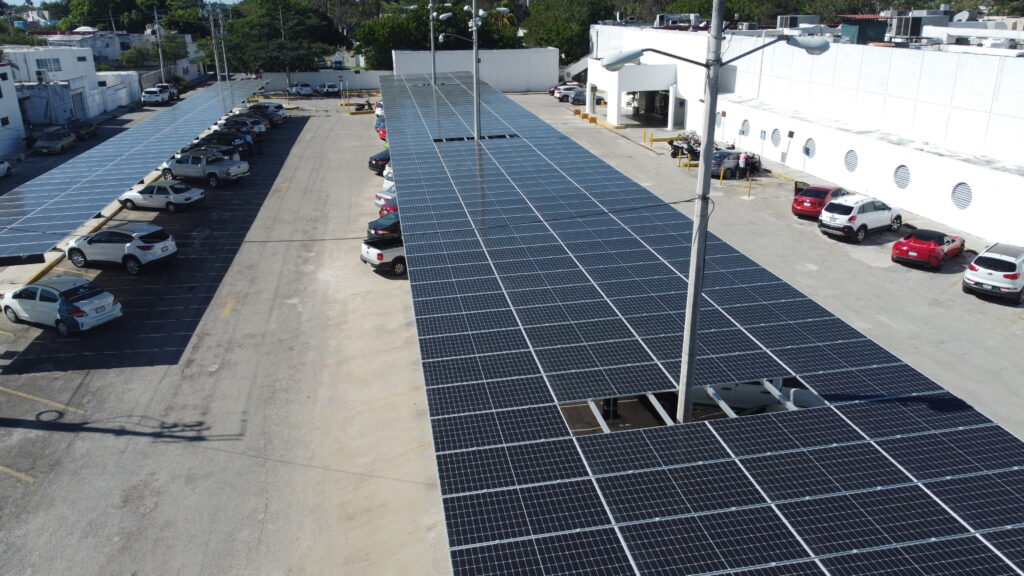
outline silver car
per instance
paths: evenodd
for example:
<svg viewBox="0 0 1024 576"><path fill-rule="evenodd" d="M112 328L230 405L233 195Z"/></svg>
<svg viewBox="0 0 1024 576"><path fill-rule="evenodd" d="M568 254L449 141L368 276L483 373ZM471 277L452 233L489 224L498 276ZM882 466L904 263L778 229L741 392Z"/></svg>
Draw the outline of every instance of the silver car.
<svg viewBox="0 0 1024 576"><path fill-rule="evenodd" d="M205 192L199 189L195 189L177 180L165 180L163 181L156 181L149 184L136 186L121 195L118 200L126 209L133 210L138 207L147 208L165 209L169 212L173 213L177 211L178 207L192 205L205 200Z"/></svg>
<svg viewBox="0 0 1024 576"><path fill-rule="evenodd" d="M986 249L973 260L964 274L962 282L962 290L966 293L983 293L1015 300L1024 305L1024 247L1005 244L994 244Z"/></svg>
<svg viewBox="0 0 1024 576"><path fill-rule="evenodd" d="M7 294L0 295L0 303L7 318L12 323L29 322L55 328L65 337L71 332L87 330L123 316L122 306L116 297L95 283L76 276L64 275L38 281Z"/></svg>

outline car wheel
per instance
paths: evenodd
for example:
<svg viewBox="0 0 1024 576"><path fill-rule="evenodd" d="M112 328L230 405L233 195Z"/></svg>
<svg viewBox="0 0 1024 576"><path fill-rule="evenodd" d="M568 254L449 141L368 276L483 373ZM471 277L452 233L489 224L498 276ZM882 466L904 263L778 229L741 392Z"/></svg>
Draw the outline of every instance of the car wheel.
<svg viewBox="0 0 1024 576"><path fill-rule="evenodd" d="M135 210L136 208L136 204L131 200L129 199L124 201L123 205L126 209L131 210Z"/></svg>
<svg viewBox="0 0 1024 576"><path fill-rule="evenodd" d="M55 326L60 335L65 337L69 335L70 332L66 324L60 320L56 320Z"/></svg>
<svg viewBox="0 0 1024 576"><path fill-rule="evenodd" d="M962 292L966 294L970 294L971 292L965 285L961 284Z"/></svg>
<svg viewBox="0 0 1024 576"><path fill-rule="evenodd" d="M723 175L725 180L726 179L732 179L733 177L733 170L731 169L725 169Z"/></svg>
<svg viewBox="0 0 1024 576"><path fill-rule="evenodd" d="M211 188L215 188L219 186L220 182L219 177L215 174L209 174L207 177L207 182Z"/></svg>
<svg viewBox="0 0 1024 576"><path fill-rule="evenodd" d="M16 324L20 323L20 319L15 311L8 305L4 310L5 315L10 322Z"/></svg>
<svg viewBox="0 0 1024 576"><path fill-rule="evenodd" d="M177 209L176 205L172 202L168 202L166 205L166 210L171 213L176 213Z"/></svg>
<svg viewBox="0 0 1024 576"><path fill-rule="evenodd" d="M68 257L74 266L78 268L84 268L88 263L87 259L82 251L78 249L73 249L68 252Z"/></svg>
<svg viewBox="0 0 1024 576"><path fill-rule="evenodd" d="M855 231L854 241L859 244L863 242L866 237L867 233L867 228L863 226L859 228Z"/></svg>
<svg viewBox="0 0 1024 576"><path fill-rule="evenodd" d="M900 216L896 216L898 217L893 218L890 225L890 230L893 232L897 232L901 228L902 224L902 220Z"/></svg>
<svg viewBox="0 0 1024 576"><path fill-rule="evenodd" d="M132 255L129 255L124 258L123 262L126 272L132 275L137 275L141 273L142 269L142 265L138 258Z"/></svg>
<svg viewBox="0 0 1024 576"><path fill-rule="evenodd" d="M173 172L169 169L164 169L161 174L162 178L165 180L172 180L174 177Z"/></svg>
<svg viewBox="0 0 1024 576"><path fill-rule="evenodd" d="M1023 305L1024 305L1024 289L1022 289L1018 294L1018 299L1017 297L1018 304Z"/></svg>
<svg viewBox="0 0 1024 576"><path fill-rule="evenodd" d="M396 258L392 266L392 271L395 276L400 276L404 275L407 271L406 264L403 258Z"/></svg>

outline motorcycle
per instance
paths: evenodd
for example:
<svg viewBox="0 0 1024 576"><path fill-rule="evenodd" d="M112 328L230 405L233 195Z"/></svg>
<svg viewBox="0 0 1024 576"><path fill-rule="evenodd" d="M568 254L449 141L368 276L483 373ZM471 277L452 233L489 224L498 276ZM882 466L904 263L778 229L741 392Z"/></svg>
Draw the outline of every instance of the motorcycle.
<svg viewBox="0 0 1024 576"><path fill-rule="evenodd" d="M686 139L680 144L673 140L669 140L668 143L671 148L670 156L673 158L678 158L684 155L691 161L699 161L700 153L699 148L700 144L691 139Z"/></svg>
<svg viewBox="0 0 1024 576"><path fill-rule="evenodd" d="M355 111L360 111L371 110L373 107L373 103L368 99L363 103L355 103Z"/></svg>

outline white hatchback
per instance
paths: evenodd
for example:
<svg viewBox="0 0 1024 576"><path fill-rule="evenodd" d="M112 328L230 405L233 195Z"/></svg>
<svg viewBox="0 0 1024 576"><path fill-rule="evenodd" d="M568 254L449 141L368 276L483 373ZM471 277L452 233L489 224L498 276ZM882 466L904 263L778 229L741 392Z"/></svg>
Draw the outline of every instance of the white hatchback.
<svg viewBox="0 0 1024 576"><path fill-rule="evenodd" d="M983 293L1015 300L1024 305L1024 247L1005 244L994 244L986 249L973 260L964 274L962 281L962 288L965 293Z"/></svg>
<svg viewBox="0 0 1024 576"><path fill-rule="evenodd" d="M117 200L127 209L133 210L137 207L148 208L165 209L169 212L176 212L178 207L192 205L205 200L205 192L191 187L177 180L159 180L147 185L138 185L123 193Z"/></svg>
<svg viewBox="0 0 1024 576"><path fill-rule="evenodd" d="M71 332L88 330L122 316L123 308L117 298L95 283L76 276L64 275L45 279L0 296L0 303L7 318L12 323L29 322L55 328L65 337Z"/></svg>
<svg viewBox="0 0 1024 576"><path fill-rule="evenodd" d="M174 256L178 250L173 238L165 229L147 222L125 222L104 229L96 233L82 236L71 241L66 250L67 257L76 267L83 268L95 262L117 263L122 265L129 274L136 275L142 272L143 266Z"/></svg>

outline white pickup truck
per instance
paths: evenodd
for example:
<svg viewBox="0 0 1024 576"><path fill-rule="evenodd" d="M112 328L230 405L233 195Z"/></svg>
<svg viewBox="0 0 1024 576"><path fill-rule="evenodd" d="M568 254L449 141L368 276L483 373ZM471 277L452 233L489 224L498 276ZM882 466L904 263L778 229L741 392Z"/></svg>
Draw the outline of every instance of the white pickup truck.
<svg viewBox="0 0 1024 576"><path fill-rule="evenodd" d="M362 243L360 260L379 270L390 271L396 276L403 276L407 271L403 241L401 237L390 236L382 238L366 240Z"/></svg>
<svg viewBox="0 0 1024 576"><path fill-rule="evenodd" d="M199 149L185 153L176 158L173 157L159 167L165 180L172 180L186 178L205 180L209 186L215 188L225 181L233 181L249 175L250 169L248 162L228 159L220 151Z"/></svg>

